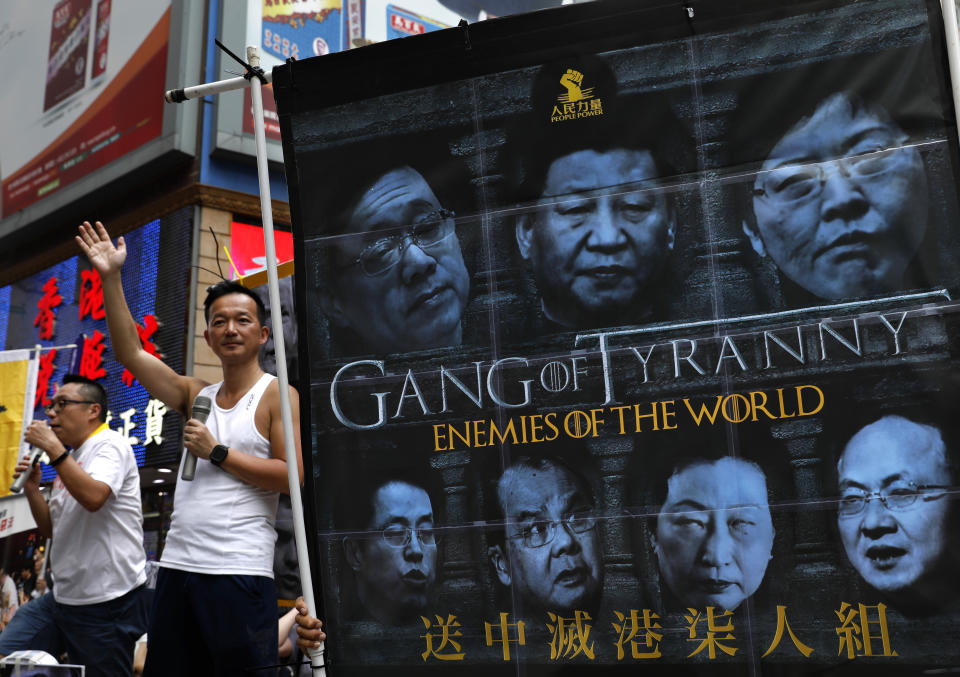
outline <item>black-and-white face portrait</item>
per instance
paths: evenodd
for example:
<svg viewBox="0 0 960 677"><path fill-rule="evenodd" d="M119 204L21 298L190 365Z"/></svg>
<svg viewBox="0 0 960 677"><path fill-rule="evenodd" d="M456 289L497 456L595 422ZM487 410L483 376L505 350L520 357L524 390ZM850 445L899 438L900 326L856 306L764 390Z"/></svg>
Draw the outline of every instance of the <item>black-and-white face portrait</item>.
<svg viewBox="0 0 960 677"><path fill-rule="evenodd" d="M735 456L711 460L693 461L676 470L667 480L666 498L659 511L651 541L659 567L660 583L684 606L699 608L711 606L734 611L761 586L771 558L775 532L768 502L766 477L760 466Z"/></svg>
<svg viewBox="0 0 960 677"><path fill-rule="evenodd" d="M607 150L581 150L557 158L549 165L538 209L517 219L516 236L521 256L530 264L541 297L543 313L552 323L571 328L587 328L627 322L642 315L649 286L656 281L674 245L675 225L674 215L665 194L656 188L658 169L650 150L615 148Z"/></svg>
<svg viewBox="0 0 960 677"><path fill-rule="evenodd" d="M294 292L293 277L288 276L278 280L285 353L289 378L295 379L297 374L298 357L297 348L297 328L294 301ZM263 302L267 313L267 322L272 327L266 343L260 348L259 359L261 367L265 372L276 375L277 364L276 359L274 335L270 318L271 306L268 290L268 286L264 284L259 286L254 289Z"/></svg>
<svg viewBox="0 0 960 677"><path fill-rule="evenodd" d="M352 331L367 349L380 353L403 352L459 345L462 337L462 317L469 293L469 278L456 233L454 213L442 205L424 176L410 166L399 166L375 178L349 210L345 237L332 247L328 285L322 300L326 314L335 325Z"/></svg>
<svg viewBox="0 0 960 677"><path fill-rule="evenodd" d="M952 483L944 442L939 429L899 416L886 416L860 429L848 442L838 463L840 502L836 519L847 558L866 583L881 592L914 604L918 598L934 599L955 588L955 571L948 570L945 560L950 532L950 501L948 490Z"/></svg>
<svg viewBox="0 0 960 677"><path fill-rule="evenodd" d="M365 535L345 537L344 550L348 566L354 571L360 604L371 617L386 625L400 625L416 620L421 613L426 613L430 593L437 576L437 539L434 522L434 511L429 494L421 487L399 480L385 483L378 487L372 497L373 512Z"/></svg>
<svg viewBox="0 0 960 677"><path fill-rule="evenodd" d="M520 462L505 470L497 485L497 497L506 522L504 544L491 547L490 556L497 578L503 585L511 586L527 605L534 609L558 613L594 610L599 602L603 578L600 543L596 527L595 505L589 485L566 466L546 460L532 463Z"/></svg>
<svg viewBox="0 0 960 677"><path fill-rule="evenodd" d="M910 285L906 272L916 256L927 229L928 193L926 170L918 149L908 143L908 136L881 106L868 104L855 95L841 91L820 101L815 110L782 135L764 162L753 186L753 224L745 223L745 230L757 254L769 257L784 276L809 293L823 299L846 299L893 292Z"/></svg>

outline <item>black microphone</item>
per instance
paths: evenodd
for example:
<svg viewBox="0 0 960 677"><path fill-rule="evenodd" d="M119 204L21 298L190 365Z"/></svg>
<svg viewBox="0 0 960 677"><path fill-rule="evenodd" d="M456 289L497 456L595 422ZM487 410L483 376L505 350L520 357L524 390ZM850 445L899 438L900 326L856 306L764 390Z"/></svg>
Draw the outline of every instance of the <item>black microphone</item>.
<svg viewBox="0 0 960 677"><path fill-rule="evenodd" d="M191 418L195 419L202 423L205 423L211 411L212 403L211 398L201 395L195 399L192 410ZM185 449L186 459L185 457L182 473L182 479L185 481L192 481L195 475L197 462L197 457Z"/></svg>
<svg viewBox="0 0 960 677"><path fill-rule="evenodd" d="M10 492L16 494L21 493L28 478L31 473L33 467L38 463L43 450L32 446L29 447L32 455L30 466L19 475L13 482L10 487Z"/></svg>

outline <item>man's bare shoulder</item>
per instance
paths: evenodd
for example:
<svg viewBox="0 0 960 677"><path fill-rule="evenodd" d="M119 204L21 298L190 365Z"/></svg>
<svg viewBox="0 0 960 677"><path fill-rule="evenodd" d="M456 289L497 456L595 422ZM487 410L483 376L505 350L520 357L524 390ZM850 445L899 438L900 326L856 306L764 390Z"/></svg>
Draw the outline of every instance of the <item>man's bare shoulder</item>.
<svg viewBox="0 0 960 677"><path fill-rule="evenodd" d="M191 413L194 402L201 391L205 388L211 385L211 383L198 377L190 376L182 376L183 382L185 386L186 394L186 401L183 406L188 415Z"/></svg>
<svg viewBox="0 0 960 677"><path fill-rule="evenodd" d="M279 379L274 378L267 386L257 408L256 415L257 427L266 438L270 439L269 430L273 429L271 423L280 421L281 413L281 408L279 384ZM299 409L299 392L292 386L288 386L291 406L294 416L294 425L299 425L296 419Z"/></svg>

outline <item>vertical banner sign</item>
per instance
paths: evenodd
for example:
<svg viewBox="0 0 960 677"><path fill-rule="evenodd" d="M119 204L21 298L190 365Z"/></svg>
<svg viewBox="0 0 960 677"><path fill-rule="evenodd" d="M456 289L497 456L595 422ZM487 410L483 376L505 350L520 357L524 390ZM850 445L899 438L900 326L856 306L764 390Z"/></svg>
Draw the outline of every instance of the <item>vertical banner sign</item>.
<svg viewBox="0 0 960 677"><path fill-rule="evenodd" d="M26 429L33 417L33 402L37 376L38 354L27 350L0 351L0 478L11 478L17 461L26 451L27 445L23 440ZM10 494L8 482L0 487L0 496L6 496ZM0 525L0 537L4 528Z"/></svg>
<svg viewBox="0 0 960 677"><path fill-rule="evenodd" d="M395 24L414 36L323 59L286 63L273 72L294 221L301 405L308 459L305 505L333 675L468 674L691 674L716 675L933 674L960 663L959 529L960 254L958 146L939 3L934 0L846 0L672 4L615 1L575 5L433 33L410 14Z"/></svg>

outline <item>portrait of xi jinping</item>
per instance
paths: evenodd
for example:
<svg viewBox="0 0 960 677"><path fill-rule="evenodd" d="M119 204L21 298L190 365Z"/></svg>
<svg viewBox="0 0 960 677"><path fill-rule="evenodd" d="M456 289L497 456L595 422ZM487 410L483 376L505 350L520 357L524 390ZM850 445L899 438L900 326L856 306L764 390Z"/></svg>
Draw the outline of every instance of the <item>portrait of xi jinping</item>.
<svg viewBox="0 0 960 677"><path fill-rule="evenodd" d="M516 127L511 150L515 157L514 200L525 206L515 220L515 238L520 256L530 268L546 326L561 329L577 329L630 324L659 319L669 290L667 280L678 231L676 192L662 185L678 174L677 160L685 154L688 136L673 114L668 100L661 96L639 96L632 101L618 91L618 84L610 67L600 58L578 58L541 68L531 87L529 117ZM569 120L550 112L563 99L579 99L584 117Z"/></svg>

